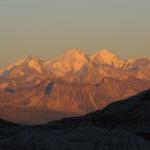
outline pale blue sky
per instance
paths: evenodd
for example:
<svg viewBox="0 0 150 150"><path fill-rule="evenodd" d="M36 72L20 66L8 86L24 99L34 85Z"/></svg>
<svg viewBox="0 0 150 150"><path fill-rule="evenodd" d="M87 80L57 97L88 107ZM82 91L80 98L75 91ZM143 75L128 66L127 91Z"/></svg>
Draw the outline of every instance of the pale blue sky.
<svg viewBox="0 0 150 150"><path fill-rule="evenodd" d="M65 50L76 47L84 50L87 52L93 52L102 48L107 48L124 58L141 57L145 57L150 56L150 0L0 0L0 67L4 66L16 61L18 59L23 58L29 55L33 55L47 59L47 58L52 59L62 54Z"/></svg>

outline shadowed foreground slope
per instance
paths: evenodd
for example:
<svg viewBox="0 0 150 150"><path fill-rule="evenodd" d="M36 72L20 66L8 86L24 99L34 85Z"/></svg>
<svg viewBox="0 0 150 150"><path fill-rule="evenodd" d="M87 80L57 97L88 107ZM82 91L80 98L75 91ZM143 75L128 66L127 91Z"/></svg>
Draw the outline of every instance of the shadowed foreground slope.
<svg viewBox="0 0 150 150"><path fill-rule="evenodd" d="M82 117L68 118L58 121L51 122L45 125L35 126L23 126L6 122L1 120L0 123L0 150L85 150L146 150L150 150L150 90L148 90L135 96L131 97L126 100L113 103L101 111L94 112Z"/></svg>

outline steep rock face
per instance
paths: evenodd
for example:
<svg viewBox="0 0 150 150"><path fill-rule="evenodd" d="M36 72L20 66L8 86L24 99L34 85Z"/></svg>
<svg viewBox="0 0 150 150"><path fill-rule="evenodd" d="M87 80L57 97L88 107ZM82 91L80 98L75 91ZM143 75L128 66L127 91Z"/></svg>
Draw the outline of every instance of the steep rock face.
<svg viewBox="0 0 150 150"><path fill-rule="evenodd" d="M0 93L1 102L0 103L5 109L5 106L10 105L14 106L40 109L47 109L55 112L59 112L63 114L68 114L80 115L88 113L104 107L110 103L117 100L121 98L125 98L141 91L149 88L150 82L143 80L137 79L133 77L128 79L124 81L111 78L104 78L100 83L96 84L91 84L89 83L85 84L78 82L69 82L62 80L50 79L46 80L39 84L35 88L31 87L21 88L17 90L13 91L13 89L1 90ZM20 114L15 112L14 117L12 121L20 123L23 121L19 121L17 117ZM3 118L7 119L8 115L4 114ZM31 118L31 122L33 122L35 118ZM24 113L29 110L25 109ZM29 119L26 123L30 123ZM6 110L9 112L9 109Z"/></svg>
<svg viewBox="0 0 150 150"><path fill-rule="evenodd" d="M0 150L20 150L20 148L23 150L49 150L53 149L58 150L81 150L85 149L90 150L144 150L150 150L150 129L149 125L150 121L150 89L135 96L133 96L125 100L119 101L111 104L102 110L99 110L93 113L80 117L66 118L62 120L48 123L48 124L36 126L23 126L16 124L9 123L1 120L0 123L0 131L1 135L0 140Z"/></svg>

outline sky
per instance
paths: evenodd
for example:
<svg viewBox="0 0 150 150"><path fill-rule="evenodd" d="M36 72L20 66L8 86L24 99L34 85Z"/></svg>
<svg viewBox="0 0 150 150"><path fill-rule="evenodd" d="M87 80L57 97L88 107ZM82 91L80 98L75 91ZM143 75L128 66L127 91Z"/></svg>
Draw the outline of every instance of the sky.
<svg viewBox="0 0 150 150"><path fill-rule="evenodd" d="M107 48L114 53L125 59L139 57L150 57L150 0L0 0L0 67L2 67L12 63L19 59L32 55L37 56L43 59L53 59L63 54L67 50L73 48L79 48L88 53L91 53L103 48Z"/></svg>

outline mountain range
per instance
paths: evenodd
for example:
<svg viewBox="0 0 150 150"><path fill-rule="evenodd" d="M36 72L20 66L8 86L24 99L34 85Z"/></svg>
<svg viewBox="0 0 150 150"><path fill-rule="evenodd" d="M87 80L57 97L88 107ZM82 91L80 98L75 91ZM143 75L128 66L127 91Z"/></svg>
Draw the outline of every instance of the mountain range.
<svg viewBox="0 0 150 150"><path fill-rule="evenodd" d="M68 51L62 56L55 60L42 60L37 57L31 56L16 62L17 63L12 64L7 67L0 70L0 118L6 119L17 123L30 124L36 124L48 122L48 121L70 116L77 116L86 114L102 108L115 101L126 98L149 88L150 86L150 58L143 58L124 60L120 58L106 49L101 50L89 55L78 49L73 49Z"/></svg>

